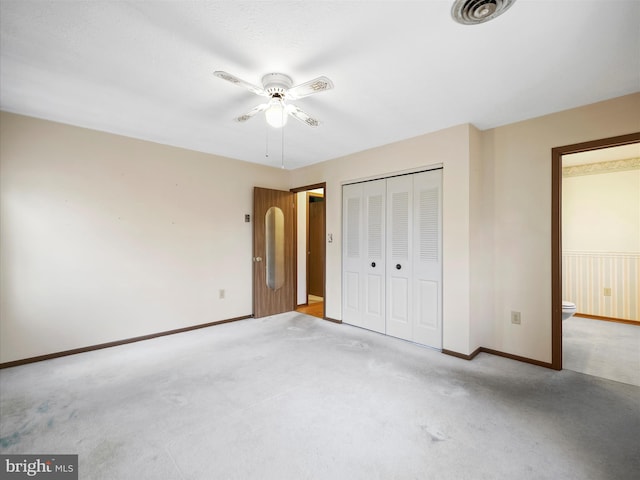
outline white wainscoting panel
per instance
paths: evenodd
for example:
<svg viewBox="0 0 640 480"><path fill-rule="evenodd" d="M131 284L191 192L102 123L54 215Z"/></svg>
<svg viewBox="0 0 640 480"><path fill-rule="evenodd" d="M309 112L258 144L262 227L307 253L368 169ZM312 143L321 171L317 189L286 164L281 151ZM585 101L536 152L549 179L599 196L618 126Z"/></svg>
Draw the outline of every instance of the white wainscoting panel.
<svg viewBox="0 0 640 480"><path fill-rule="evenodd" d="M640 321L640 253L586 252L564 251L562 268L563 274L563 300L571 301L576 304L578 313L622 319ZM610 289L610 296L605 294L605 289Z"/></svg>

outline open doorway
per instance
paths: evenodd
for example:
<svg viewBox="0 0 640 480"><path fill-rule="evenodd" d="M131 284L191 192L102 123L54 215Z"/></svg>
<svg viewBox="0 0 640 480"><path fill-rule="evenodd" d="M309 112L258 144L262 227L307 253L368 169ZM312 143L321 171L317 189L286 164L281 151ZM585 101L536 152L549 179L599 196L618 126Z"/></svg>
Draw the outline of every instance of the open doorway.
<svg viewBox="0 0 640 480"><path fill-rule="evenodd" d="M558 370L563 369L563 325L562 316L563 310L562 306L563 296L568 294L563 290L563 233L562 212L563 158L579 153L597 151L608 148L629 145L640 142L640 132L627 135L560 147L552 149L552 367ZM581 306L583 312L587 306ZM565 269L570 268L565 265Z"/></svg>
<svg viewBox="0 0 640 480"><path fill-rule="evenodd" d="M296 194L297 218L297 237L296 241L297 251L296 255L297 263L296 270L297 274L296 291L296 311L325 319L325 273L326 253L325 248L326 240L325 236L326 224L326 205L325 183L297 188L290 190Z"/></svg>
<svg viewBox="0 0 640 480"><path fill-rule="evenodd" d="M562 203L563 341L563 368L581 373L640 386L640 358L637 353L640 337L640 142L625 145L563 155Z"/></svg>

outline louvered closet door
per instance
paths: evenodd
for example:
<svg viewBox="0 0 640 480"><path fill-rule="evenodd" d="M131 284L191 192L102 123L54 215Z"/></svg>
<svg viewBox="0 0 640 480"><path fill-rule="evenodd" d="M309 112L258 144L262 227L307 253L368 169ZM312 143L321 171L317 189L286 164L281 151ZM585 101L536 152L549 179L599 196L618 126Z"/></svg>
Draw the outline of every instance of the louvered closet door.
<svg viewBox="0 0 640 480"><path fill-rule="evenodd" d="M413 338L412 311L412 303L413 291L411 283L412 277L412 247L413 215L411 214L413 205L413 175L406 175L387 179L387 224L386 287L387 292L386 319L386 334L409 340Z"/></svg>
<svg viewBox="0 0 640 480"><path fill-rule="evenodd" d="M364 240L363 244L364 252L362 268L363 315L362 319L364 328L383 333L385 332L385 216L386 184L385 179L363 183L364 212L363 223Z"/></svg>
<svg viewBox="0 0 640 480"><path fill-rule="evenodd" d="M384 180L343 186L343 322L384 333L385 329L385 238L384 234L386 189Z"/></svg>
<svg viewBox="0 0 640 480"><path fill-rule="evenodd" d="M441 192L442 170L421 173L343 186L343 322L437 348L442 348L442 243L441 239L442 223Z"/></svg>
<svg viewBox="0 0 640 480"><path fill-rule="evenodd" d="M343 296L342 320L346 323L362 327L363 323L362 315L361 266L363 262L362 236L363 214L362 183L343 186L343 267Z"/></svg>
<svg viewBox="0 0 640 480"><path fill-rule="evenodd" d="M413 273L413 341L436 348L442 348L442 308L441 304L442 294L441 288L442 266L442 246L441 235L442 227L441 186L442 170L436 170L413 175L414 189L413 208L414 216L413 242L414 248Z"/></svg>

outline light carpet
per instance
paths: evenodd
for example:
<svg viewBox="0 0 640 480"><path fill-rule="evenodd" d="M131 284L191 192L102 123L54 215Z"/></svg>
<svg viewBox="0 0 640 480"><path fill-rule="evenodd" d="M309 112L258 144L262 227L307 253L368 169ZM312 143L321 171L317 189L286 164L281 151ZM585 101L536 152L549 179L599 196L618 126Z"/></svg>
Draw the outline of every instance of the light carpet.
<svg viewBox="0 0 640 480"><path fill-rule="evenodd" d="M247 320L0 371L1 453L79 453L80 479L217 479L335 479L339 480L410 479L636 479L640 468L640 391L638 387L567 371L555 371L482 353L469 362L390 337L296 313L264 318Z"/></svg>

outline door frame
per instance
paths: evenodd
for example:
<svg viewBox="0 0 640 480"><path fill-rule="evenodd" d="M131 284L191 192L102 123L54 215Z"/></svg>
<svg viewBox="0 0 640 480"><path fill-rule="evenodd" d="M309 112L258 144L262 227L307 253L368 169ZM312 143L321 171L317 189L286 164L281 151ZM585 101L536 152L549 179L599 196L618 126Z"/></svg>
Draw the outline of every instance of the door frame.
<svg viewBox="0 0 640 480"><path fill-rule="evenodd" d="M327 193L326 182L319 183L293 188L288 191L295 194L302 192L305 192L322 188L325 203L324 216L322 220L326 238L326 221L327 199ZM294 266L295 270L294 295L294 311L297 306L298 282L298 265L297 261L298 257L298 242L297 227L294 230ZM323 319L327 319L326 314L326 246L325 244L324 257L322 260L323 268ZM307 283L307 299L308 297L308 281ZM296 211L296 226L297 224L297 209ZM308 210L308 203L305 200L306 206Z"/></svg>
<svg viewBox="0 0 640 480"><path fill-rule="evenodd" d="M306 249L308 253L310 251L310 238L311 224L309 220L310 216L309 214L310 208L310 199L313 197L323 199L325 213L322 220L325 224L326 229L326 204L324 198L324 192L321 194L310 191L307 191L305 204L306 210ZM306 292L307 300L308 302L310 279L310 259L308 254L306 256ZM325 258L322 258L323 264L323 276L324 274L324 261L326 257L325 253ZM323 279L323 295L324 293L324 277ZM326 251L326 244L325 249Z"/></svg>
<svg viewBox="0 0 640 480"><path fill-rule="evenodd" d="M552 148L551 155L551 206L552 210L551 215L551 253L552 263L551 267L552 283L551 301L552 305L552 334L551 338L552 344L552 357L551 368L562 371L562 159L563 155L619 146L640 142L640 131L629 134L606 138L569 145Z"/></svg>

